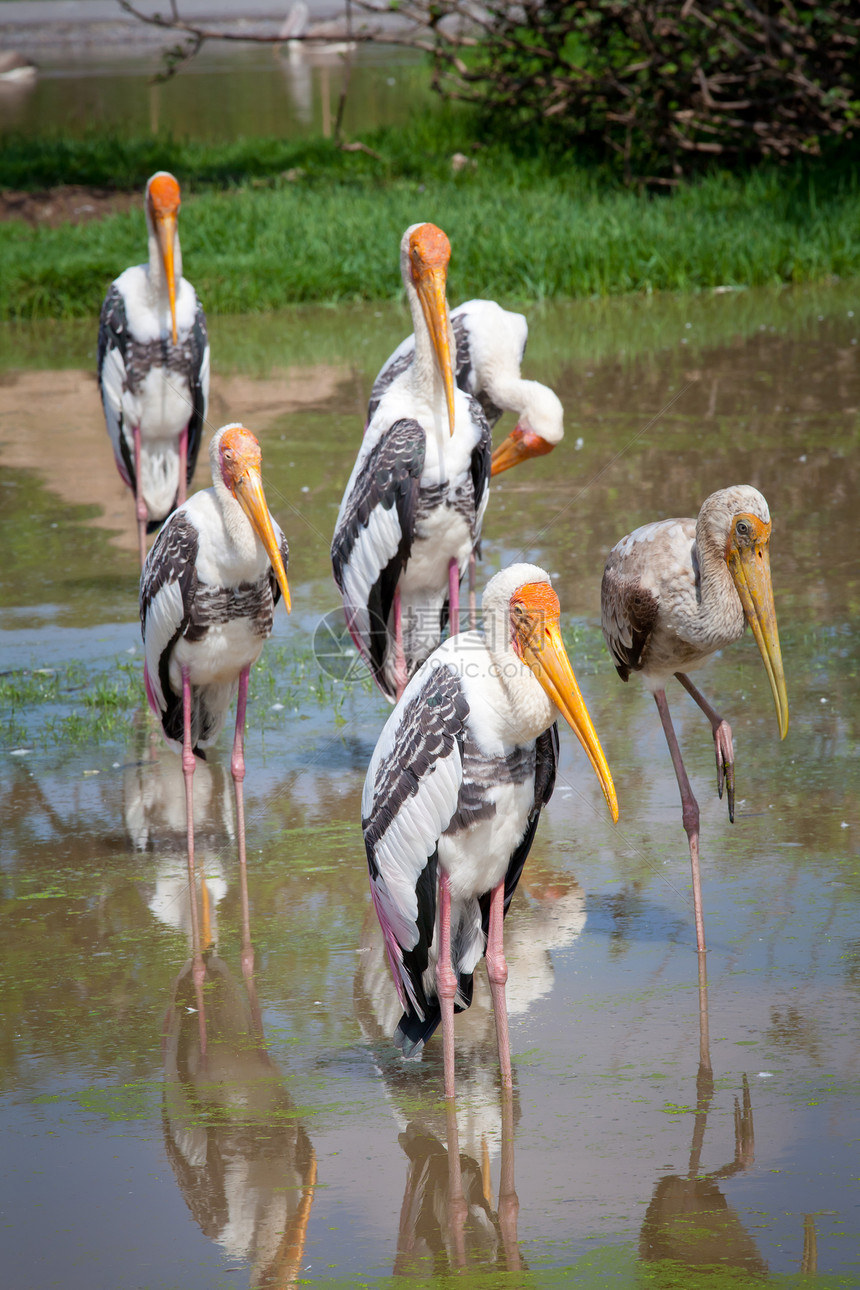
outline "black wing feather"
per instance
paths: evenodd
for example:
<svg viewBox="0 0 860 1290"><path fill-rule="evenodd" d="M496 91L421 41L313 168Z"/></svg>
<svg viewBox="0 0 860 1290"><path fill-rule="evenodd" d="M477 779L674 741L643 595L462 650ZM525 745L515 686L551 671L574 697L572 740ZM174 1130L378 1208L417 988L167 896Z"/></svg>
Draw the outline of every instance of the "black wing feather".
<svg viewBox="0 0 860 1290"><path fill-rule="evenodd" d="M506 916L534 840L542 808L550 799L554 789L559 750L559 737L556 722L536 739L535 746L536 761L535 768L535 790L534 803L524 835L511 857L505 877L504 912ZM491 892L479 897L484 933L488 933Z"/></svg>
<svg viewBox="0 0 860 1290"><path fill-rule="evenodd" d="M201 374L204 356L208 343L208 335L205 314L198 299L194 322L187 342L190 362L188 377L191 391L192 408L187 431L187 452L186 487L190 487L194 473L204 430L206 415L206 399L201 380Z"/></svg>
<svg viewBox="0 0 860 1290"><path fill-rule="evenodd" d="M124 366L129 369L131 339L129 332L124 298L114 281L109 288L101 307L98 340L97 375L103 404L102 376L105 359L110 350L118 349L122 355ZM131 482L132 489L136 488L136 477L133 453L126 438L121 411L119 415L120 424L119 445L124 467Z"/></svg>
<svg viewBox="0 0 860 1290"><path fill-rule="evenodd" d="M268 575L273 601L273 605L277 605L281 596L280 586L278 582L273 568L270 565ZM280 545L280 552L284 567L285 572L288 572L289 552L288 543L286 537L282 531Z"/></svg>
<svg viewBox="0 0 860 1290"><path fill-rule="evenodd" d="M405 707L391 752L377 767L371 813L362 823L371 884L385 882L376 855L377 845L408 799L415 796L439 759L450 756L455 743L462 749L470 710L457 673L446 667L435 668L427 682ZM416 882L418 910L416 921L417 939L412 949L400 946L403 968L416 1002L410 1001L398 1025L395 1040L407 1056L429 1037L442 1019L437 999L426 996L422 980L435 930L438 865L438 848L435 844Z"/></svg>
<svg viewBox="0 0 860 1290"><path fill-rule="evenodd" d="M335 532L331 552L334 579L339 589L344 591L344 571L362 530L367 528L373 511L379 506L387 509L396 508L401 535L397 551L383 568L368 594L369 639L364 642L371 667L378 682L384 687L382 669L387 643L387 624L398 580L410 556L421 475L423 471L426 448L425 431L415 419L405 418L394 422L371 451L353 486L349 506Z"/></svg>
<svg viewBox="0 0 860 1290"><path fill-rule="evenodd" d="M183 609L182 620L162 649L158 661L159 683L167 706L160 717L166 738L183 742L183 715L181 695L176 695L170 686L169 675L170 656L176 642L187 630L197 590L198 581L196 567L199 539L198 530L180 510L172 514L162 528L147 558L141 579L140 602L140 613L143 635L146 636L147 616L158 593L171 582L179 585Z"/></svg>
<svg viewBox="0 0 860 1290"><path fill-rule="evenodd" d="M472 453L470 467L473 489L475 517L480 513L489 489L492 465L492 438L490 424L482 409L481 404L477 399L473 399L471 406L473 419L482 426L480 438ZM475 539L474 551L477 557L481 558L481 549L480 534Z"/></svg>

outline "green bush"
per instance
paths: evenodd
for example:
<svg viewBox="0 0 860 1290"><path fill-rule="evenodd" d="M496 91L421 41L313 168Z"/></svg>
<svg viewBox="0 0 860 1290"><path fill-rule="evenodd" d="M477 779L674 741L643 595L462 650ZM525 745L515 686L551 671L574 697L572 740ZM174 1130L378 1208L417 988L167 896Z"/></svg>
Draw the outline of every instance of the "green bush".
<svg viewBox="0 0 860 1290"><path fill-rule="evenodd" d="M515 5L490 0L482 6L479 31L474 27L474 9L464 0L418 0L435 41L435 86L446 96L479 104L489 127L506 130L540 122L546 134L614 158L626 177L671 183L717 157L721 165L821 152L826 139L849 136L860 109L860 14L856 0L833 0L828 4L778 0L758 6L747 0L528 0Z"/></svg>

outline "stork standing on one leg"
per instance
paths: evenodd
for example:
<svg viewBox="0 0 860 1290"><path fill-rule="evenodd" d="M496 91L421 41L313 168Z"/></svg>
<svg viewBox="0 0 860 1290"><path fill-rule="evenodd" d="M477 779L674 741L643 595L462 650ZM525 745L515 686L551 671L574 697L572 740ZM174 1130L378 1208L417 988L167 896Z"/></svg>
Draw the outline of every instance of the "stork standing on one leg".
<svg viewBox="0 0 860 1290"><path fill-rule="evenodd" d="M182 276L182 260L177 223L180 200L179 184L171 174L161 171L147 181L144 202L149 242L149 263L130 267L113 282L102 305L98 345L98 375L106 424L120 475L135 494L141 568L146 556L146 533L158 527L176 506L183 503L193 475L207 411L210 357L205 315L192 285Z"/></svg>
<svg viewBox="0 0 860 1290"><path fill-rule="evenodd" d="M452 342L445 292L450 246L447 236L433 224L411 225L401 241L401 271L411 309L416 340L414 361L390 386L366 431L340 507L332 545L333 574L342 595L347 622L357 646L383 692L392 700L400 695L407 680L440 641L446 619L458 631L460 581L479 542L490 474L490 430L478 403L454 385L451 356Z"/></svg>
<svg viewBox="0 0 860 1290"><path fill-rule="evenodd" d="M404 1010L395 1038L406 1056L420 1049L442 1020L446 1097L454 1094L453 1013L470 1006L473 971L486 953L504 1086L512 1086L505 996L506 966L503 949L503 921L533 841L541 809L552 793L556 771L559 713L571 724L598 776L614 819L618 816L611 775L564 649L559 626L559 603L545 572L534 565L516 564L493 577L483 597L484 628L448 638L413 677L380 736L368 770L362 801L363 828L374 904L384 934L390 965Z"/></svg>
<svg viewBox="0 0 860 1290"><path fill-rule="evenodd" d="M249 673L272 629L274 608L282 593L289 612L290 598L286 574L288 551L286 539L268 511L261 479L261 450L253 433L234 423L220 429L209 444L213 487L197 493L171 515L149 553L141 578L140 607L145 656L146 695L168 741L181 750L186 789L189 871L193 879L194 855L192 790L195 761L220 733L230 701L239 691L231 767L236 790L240 866L245 866L243 790L245 718Z"/></svg>
<svg viewBox="0 0 860 1290"><path fill-rule="evenodd" d="M788 706L770 572L769 547L772 524L766 499L752 486L735 486L712 494L704 501L697 519L668 519L644 525L621 540L610 552L602 582L602 628L619 675L626 681L631 671L639 672L655 699L669 747L681 795L684 828L689 842L698 951L705 952L705 941L699 866L699 809L686 773L665 696L665 683L673 673L708 718L713 731L719 796L727 789L729 817L734 820L734 758L731 728L695 688L686 673L704 663L713 653L739 639L749 622L766 668L776 708L781 740L788 731Z"/></svg>

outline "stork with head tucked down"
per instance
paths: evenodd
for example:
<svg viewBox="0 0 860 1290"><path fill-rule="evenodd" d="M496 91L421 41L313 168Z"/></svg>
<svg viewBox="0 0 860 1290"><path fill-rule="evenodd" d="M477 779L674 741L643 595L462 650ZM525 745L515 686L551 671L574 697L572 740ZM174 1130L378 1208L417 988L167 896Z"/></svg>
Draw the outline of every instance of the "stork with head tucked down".
<svg viewBox="0 0 860 1290"><path fill-rule="evenodd" d="M705 950L699 859L699 809L688 780L667 705L665 683L673 673L709 719L714 737L719 796L726 786L730 820L734 820L734 757L731 728L691 683L687 673L742 636L748 621L765 665L776 708L780 738L788 731L788 706L770 572L769 549L772 521L766 499L752 486L737 486L714 493L704 501L697 519L668 519L642 526L621 540L610 552L602 582L602 628L619 675L626 681L632 671L639 672L656 701L681 793L684 828L689 840L698 951Z"/></svg>
<svg viewBox="0 0 860 1290"><path fill-rule="evenodd" d="M360 652L387 698L398 698L408 678L439 643L446 620L458 631L460 582L480 538L490 473L490 431L479 403L454 385L451 353L452 341L445 292L450 243L442 230L426 222L407 228L401 243L401 271L411 309L416 340L414 362L391 383L368 426L339 510L331 551L334 578L342 594L347 623Z"/></svg>
<svg viewBox="0 0 860 1290"><path fill-rule="evenodd" d="M394 1038L406 1056L418 1051L442 1022L446 1096L454 1096L453 1013L470 1006L474 968L486 954L504 1086L512 1085L504 988L507 972L503 949L503 920L530 850L541 810L553 791L556 769L559 713L570 723L597 774L614 819L618 809L611 775L564 649L559 627L559 602L543 569L520 563L503 570L490 581L483 597L484 629L449 637L415 674L383 730L369 766L362 799L363 826L373 900L385 938L388 958L404 1011Z"/></svg>
<svg viewBox="0 0 860 1290"><path fill-rule="evenodd" d="M146 532L156 529L177 505L183 504L194 470L207 412L210 358L205 315L192 285L183 276L177 221L180 204L180 188L174 176L161 170L148 179L144 196L149 246L149 263L130 267L113 282L101 307L98 348L98 375L105 418L120 476L135 493L141 566L146 556Z"/></svg>
<svg viewBox="0 0 860 1290"><path fill-rule="evenodd" d="M516 427L493 452L491 473L495 475L521 462L550 452L563 438L563 410L560 400L550 388L536 381L522 378L520 371L528 336L528 325L525 316L504 309L493 300L470 300L450 311L450 318L456 345L455 375L457 385L478 400L492 429L505 411L513 411L517 418ZM408 336L384 364L373 385L368 408L368 421L372 420L379 403L394 380L413 363L415 350L415 336Z"/></svg>
<svg viewBox="0 0 860 1290"><path fill-rule="evenodd" d="M147 557L141 579L140 600L147 697L168 741L181 750L186 789L189 865L193 875L193 779L196 755L214 742L224 724L227 708L238 691L236 722L231 767L236 789L240 864L245 862L244 817L242 787L245 771L243 744L249 671L272 631L274 608L282 594L288 611L290 598L286 574L288 551L286 539L268 511L261 478L261 449L252 432L233 423L216 432L209 449L213 487L195 494L169 517Z"/></svg>

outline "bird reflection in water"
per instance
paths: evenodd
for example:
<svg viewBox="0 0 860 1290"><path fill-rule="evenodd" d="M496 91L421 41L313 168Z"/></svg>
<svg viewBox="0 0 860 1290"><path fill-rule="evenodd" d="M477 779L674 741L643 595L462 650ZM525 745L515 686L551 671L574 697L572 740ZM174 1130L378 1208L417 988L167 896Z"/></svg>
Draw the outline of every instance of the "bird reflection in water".
<svg viewBox="0 0 860 1290"><path fill-rule="evenodd" d="M164 925L187 935L189 948L193 951L193 925L188 875L186 805L184 784L176 773L175 759L167 753L141 711L138 734L142 740L139 759L125 768L123 778L124 823L127 834L136 851L154 853L154 881L145 887L146 901L151 913ZM198 852L196 865L197 897L201 912L200 947L204 952L218 941L218 905L227 893L227 880L221 854L225 838L236 841L232 789L223 766L207 760L197 767L194 801L194 826ZM250 954L250 931L247 935ZM252 968L252 956L247 967Z"/></svg>
<svg viewBox="0 0 860 1290"><path fill-rule="evenodd" d="M398 1139L409 1161L403 1204L401 1208L394 1275L422 1276L431 1270L436 1275L471 1266L499 1267L509 1272L526 1268L519 1247L517 1229L519 1202L514 1183L514 1147L515 1095L512 1089L499 1087L501 1160L497 1210L493 1210L489 1152L485 1140L480 1162L460 1148L456 1106L452 1099L445 1099L447 1126L445 1145L420 1119L411 1120Z"/></svg>
<svg viewBox="0 0 860 1290"><path fill-rule="evenodd" d="M317 1170L315 1153L306 1132L297 1119L283 1076L267 1052L256 997L245 994L219 956L208 951L202 958L205 972L199 987L189 961L179 974L165 1024L164 1061L163 1129L166 1152L187 1206L204 1235L220 1244L229 1258L248 1261L253 1288L294 1286L301 1268Z"/></svg>
<svg viewBox="0 0 860 1290"><path fill-rule="evenodd" d="M748 1080L744 1074L741 1099L734 1098L734 1155L730 1163L702 1175L700 1168L708 1115L715 1088L709 1048L707 978L704 956L699 955L699 1007L700 1051L696 1083L697 1101L687 1176L666 1175L657 1182L640 1234L639 1257L648 1262L670 1261L688 1268L729 1267L741 1269L751 1276L766 1278L769 1269L753 1240L720 1190L719 1181L751 1169L755 1158L753 1114Z"/></svg>
<svg viewBox="0 0 860 1290"><path fill-rule="evenodd" d="M456 1044L461 1056L456 1099L438 1097L442 1060L441 1045L428 1046L419 1061L402 1059L391 1046L389 1037L402 1011L388 968L381 931L371 909L366 920L354 990L357 1019L373 1053L394 1116L401 1130L397 1139L408 1159L405 1193L400 1215L395 1274L417 1276L469 1267L524 1269L517 1233L519 1202L515 1186L514 1131L520 1114L515 1071L512 1089L500 1086L493 1007L489 987L482 974L476 974L471 1008L455 1017ZM536 863L521 887L530 900L515 902L506 924L506 957L510 968L507 999L508 1015L513 1021L551 991L554 979L551 951L570 945L582 931L586 920L584 892L570 876L544 873ZM492 1161L499 1157L498 1194L493 1207Z"/></svg>
<svg viewBox="0 0 860 1290"><path fill-rule="evenodd" d="M190 918L197 892L187 890L188 927L193 934L192 955L176 978L164 1026L163 1045L164 1062L163 1129L166 1153L189 1209L204 1234L222 1246L229 1258L245 1260L250 1267L252 1288L295 1286L301 1269L317 1171L316 1155L304 1127L299 1123L281 1071L268 1053L252 967L246 871L241 867L240 884L243 931L241 959L245 986L239 984L218 952L204 898L200 917ZM206 945L202 950L193 929Z"/></svg>

